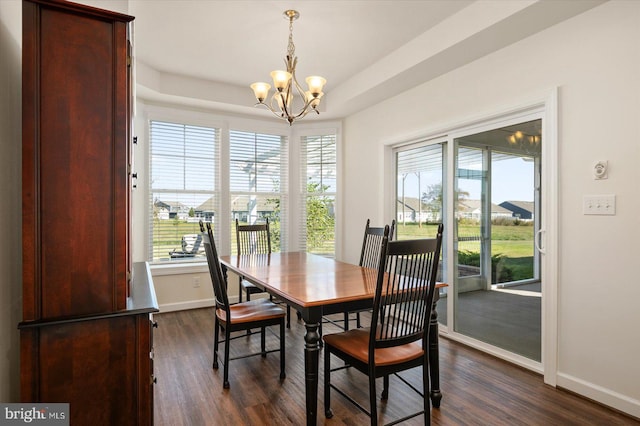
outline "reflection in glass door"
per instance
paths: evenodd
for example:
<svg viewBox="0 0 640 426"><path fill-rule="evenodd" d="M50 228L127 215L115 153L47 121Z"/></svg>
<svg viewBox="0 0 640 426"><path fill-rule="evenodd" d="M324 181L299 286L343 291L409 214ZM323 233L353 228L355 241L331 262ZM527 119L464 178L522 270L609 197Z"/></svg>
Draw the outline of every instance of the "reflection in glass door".
<svg viewBox="0 0 640 426"><path fill-rule="evenodd" d="M453 295L454 331L480 341L536 361L541 361L541 285L539 277L539 258L534 246L534 236L540 224L539 189L536 185L540 171L541 119L455 138L454 204L455 232L453 238L456 276Z"/></svg>

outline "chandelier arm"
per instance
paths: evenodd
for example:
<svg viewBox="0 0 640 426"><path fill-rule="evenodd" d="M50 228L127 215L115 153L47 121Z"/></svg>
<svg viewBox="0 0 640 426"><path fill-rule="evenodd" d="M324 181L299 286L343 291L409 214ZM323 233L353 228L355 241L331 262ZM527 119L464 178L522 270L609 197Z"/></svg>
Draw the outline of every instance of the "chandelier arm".
<svg viewBox="0 0 640 426"><path fill-rule="evenodd" d="M313 99L307 101L300 112L295 117L294 115L294 119L302 118L306 116L309 112L314 111L319 115L321 113L315 108L308 108L311 106Z"/></svg>
<svg viewBox="0 0 640 426"><path fill-rule="evenodd" d="M277 117L280 118L285 119L281 112L279 112L276 110L270 105L264 102L257 102L254 106L254 107L263 106L265 107ZM273 97L272 100L273 102Z"/></svg>
<svg viewBox="0 0 640 426"><path fill-rule="evenodd" d="M287 119L291 118L291 115L287 107L287 103L284 100L289 98L289 90L288 88L286 95L286 96L281 93L282 111L283 118L286 117Z"/></svg>

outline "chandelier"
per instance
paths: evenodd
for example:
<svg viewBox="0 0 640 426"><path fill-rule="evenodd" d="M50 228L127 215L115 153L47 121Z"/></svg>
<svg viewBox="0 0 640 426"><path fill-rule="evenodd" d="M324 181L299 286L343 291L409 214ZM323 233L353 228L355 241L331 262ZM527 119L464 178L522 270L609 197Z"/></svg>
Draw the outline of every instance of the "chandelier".
<svg viewBox="0 0 640 426"><path fill-rule="evenodd" d="M285 58L286 71L280 70L271 71L271 75L275 89L275 92L267 104L264 100L268 99L271 86L267 83L259 82L250 85L258 102L254 106L263 105L278 117L287 121L292 125L294 120L302 118L312 111L319 113L317 108L323 95L322 89L326 82L325 78L318 76L310 76L305 79L309 89L305 92L298 82L295 74L297 62L292 34L293 30L293 21L300 16L299 12L292 10L287 10L283 13L285 18L289 20L289 35L286 60Z"/></svg>

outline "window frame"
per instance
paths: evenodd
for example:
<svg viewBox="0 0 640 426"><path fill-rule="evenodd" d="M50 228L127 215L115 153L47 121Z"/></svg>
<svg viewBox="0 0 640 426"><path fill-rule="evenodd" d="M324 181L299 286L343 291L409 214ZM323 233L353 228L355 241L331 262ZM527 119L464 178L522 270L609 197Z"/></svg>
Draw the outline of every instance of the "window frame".
<svg viewBox="0 0 640 426"><path fill-rule="evenodd" d="M154 205L153 195L159 193L209 194L214 200L214 215L219 209L220 187L219 183L220 169L219 165L221 140L221 127L212 125L213 123L200 120L191 120L177 119L170 117L150 117L147 121L148 147L147 151L148 159L147 187L148 195L148 209L147 216L148 220L147 251L146 260L154 264L172 264L202 262L205 256L186 257L182 258L154 259L153 233L154 219L153 217ZM214 163L217 159L218 164L214 165L213 183L212 188L204 191L195 189L191 191L187 189L153 188L152 122L160 123L165 123L180 126L199 127L213 130L215 135L213 150L214 154ZM215 221L214 219L214 233L215 231Z"/></svg>
<svg viewBox="0 0 640 426"><path fill-rule="evenodd" d="M314 122L313 120L297 122L292 127L278 120L222 115L211 111L176 105L158 104L138 99L138 113L135 119L135 126L143 131L135 133L139 138L136 156L138 164L134 165L139 176L149 178L150 153L148 128L150 120L176 122L185 124L220 128L219 165L219 176L217 180L217 190L222 201L219 205L219 217L231 217L231 210L226 200L230 200L229 167L229 129L241 131L279 135L288 137L288 198L285 203L288 215L286 242L287 250L292 251L298 250L298 228L300 220L297 214L300 203L299 178L300 174L299 141L301 136L336 134L337 151L337 181L336 212L340 212L341 182L341 121ZM148 261L149 234L149 185L139 178L138 187L134 192L134 230L139 224L145 228L144 234L134 232L134 258ZM196 261L150 262L151 267L155 274L169 275L196 272L206 272L206 263L203 258ZM231 253L231 226L220 226L220 220L213 224L219 255L227 255ZM336 213L336 258L339 258L341 246L340 238L341 220Z"/></svg>

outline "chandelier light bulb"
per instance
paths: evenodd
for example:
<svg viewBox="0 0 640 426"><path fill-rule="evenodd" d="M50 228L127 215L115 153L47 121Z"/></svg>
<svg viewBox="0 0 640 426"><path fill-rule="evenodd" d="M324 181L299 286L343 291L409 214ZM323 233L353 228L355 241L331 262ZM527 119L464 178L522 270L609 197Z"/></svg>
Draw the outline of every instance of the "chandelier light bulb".
<svg viewBox="0 0 640 426"><path fill-rule="evenodd" d="M271 77L272 77L275 89L281 92L286 89L293 75L287 71L277 70L271 72Z"/></svg>
<svg viewBox="0 0 640 426"><path fill-rule="evenodd" d="M291 93L279 92L275 93L274 97L276 98L279 108L283 111L286 109L289 109L293 96ZM284 104L283 102L284 99Z"/></svg>
<svg viewBox="0 0 640 426"><path fill-rule="evenodd" d="M250 85L253 90L256 98L261 104L267 97L271 87L268 83L261 82L257 82Z"/></svg>
<svg viewBox="0 0 640 426"><path fill-rule="evenodd" d="M316 95L312 94L311 91L306 91L305 94L305 98L306 100L313 109L316 109L320 102L320 100L324 93L322 92Z"/></svg>
<svg viewBox="0 0 640 426"><path fill-rule="evenodd" d="M321 93L323 88L326 83L326 79L322 77L318 76L308 76L305 80L309 87L309 91L315 98Z"/></svg>

